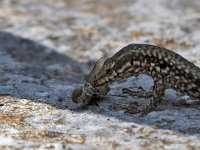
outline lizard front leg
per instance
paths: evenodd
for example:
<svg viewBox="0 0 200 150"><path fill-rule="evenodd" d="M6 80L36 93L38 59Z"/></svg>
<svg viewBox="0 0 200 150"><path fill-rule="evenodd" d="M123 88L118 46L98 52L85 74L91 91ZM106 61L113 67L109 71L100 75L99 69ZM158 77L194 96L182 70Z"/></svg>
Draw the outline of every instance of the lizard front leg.
<svg viewBox="0 0 200 150"><path fill-rule="evenodd" d="M147 92L142 88L140 86L139 90L135 91L136 90L131 90L127 88L123 88L122 91L123 94L127 94L131 96L136 96L140 98L148 98L152 97L153 93L152 91Z"/></svg>
<svg viewBox="0 0 200 150"><path fill-rule="evenodd" d="M141 108L133 104L134 106L128 108L127 112L130 113L139 113L146 114L152 111L160 104L164 97L165 89L165 83L163 77L162 77L159 76L154 78L154 85L152 89L152 93L150 99L150 104L144 108ZM147 96L150 96L150 94L148 95L147 93Z"/></svg>

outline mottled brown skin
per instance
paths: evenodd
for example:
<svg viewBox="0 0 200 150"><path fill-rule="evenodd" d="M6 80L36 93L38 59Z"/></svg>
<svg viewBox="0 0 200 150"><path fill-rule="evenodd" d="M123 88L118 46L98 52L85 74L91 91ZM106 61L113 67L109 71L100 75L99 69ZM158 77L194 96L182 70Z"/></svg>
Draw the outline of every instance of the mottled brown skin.
<svg viewBox="0 0 200 150"><path fill-rule="evenodd" d="M141 92L131 91L127 89L123 89L123 92L132 95L137 96L150 97L150 105L145 107L144 109L139 108L135 110L135 113L144 112L142 113L147 113L155 109L160 103L164 97L164 93L166 88L171 88L182 93L190 96L196 99L200 99L200 68L199 68L178 54L170 50L160 47L152 45L144 44L130 44L122 49L110 58L105 61L103 65L98 71L93 78L95 87L101 86L126 77L131 76L136 76L140 74L147 74L154 79L154 86L152 87L152 91L148 92L149 93Z"/></svg>

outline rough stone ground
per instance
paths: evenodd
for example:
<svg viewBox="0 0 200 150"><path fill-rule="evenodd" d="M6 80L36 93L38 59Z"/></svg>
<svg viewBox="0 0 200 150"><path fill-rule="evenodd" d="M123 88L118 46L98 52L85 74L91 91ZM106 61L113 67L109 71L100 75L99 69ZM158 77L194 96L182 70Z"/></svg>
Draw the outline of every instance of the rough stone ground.
<svg viewBox="0 0 200 150"><path fill-rule="evenodd" d="M78 1L68 0L0 0L0 7L0 96L0 149L114 149L124 149L128 150L135 149L147 150L154 149L166 149L171 150L175 149L188 150L200 149L200 106L180 107L174 107L171 103L185 97L171 90L167 90L164 102L154 111L143 117L125 112L137 98L112 96L111 94L120 94L121 87L135 87L142 86L148 90L152 84L151 78L144 76L134 77L112 85L112 90L106 98L98 103L100 107L94 106L82 107L72 103L70 96L74 87L80 85L97 59L104 55L111 55L129 43L150 43L172 49L200 67L200 1L178 0L169 1L165 0L123 0L103 0L99 1L89 0L82 0ZM142 104L145 100L139 99Z"/></svg>

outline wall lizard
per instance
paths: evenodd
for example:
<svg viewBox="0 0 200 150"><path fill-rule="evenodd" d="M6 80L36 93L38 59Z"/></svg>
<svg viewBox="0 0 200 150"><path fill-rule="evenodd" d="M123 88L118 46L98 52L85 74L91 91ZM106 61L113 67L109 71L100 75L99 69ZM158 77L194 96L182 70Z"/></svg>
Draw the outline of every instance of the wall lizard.
<svg viewBox="0 0 200 150"><path fill-rule="evenodd" d="M196 99L200 99L200 68L195 65L184 58L180 55L176 53L171 50L157 46L145 44L130 44L119 51L111 57L102 61L101 58L96 65L96 70L95 72L85 86L78 89L79 90L75 89L72 95L74 101L81 97L81 95L86 95L87 91L83 92L82 88L83 89L88 89L88 91L92 91L93 95L101 95L101 90L106 91L103 96L105 96L109 90L106 90L108 85L114 81L119 80L126 77L133 76L137 76L141 74L146 74L152 77L154 82L154 85L151 90L152 91L146 92L144 90L136 91L132 91L126 88L122 89L123 93L126 93L133 96L144 97L150 98L150 104L144 108L134 107L134 113L147 113L153 110L160 104L164 97L165 89L170 88ZM90 94L90 99L92 97Z"/></svg>

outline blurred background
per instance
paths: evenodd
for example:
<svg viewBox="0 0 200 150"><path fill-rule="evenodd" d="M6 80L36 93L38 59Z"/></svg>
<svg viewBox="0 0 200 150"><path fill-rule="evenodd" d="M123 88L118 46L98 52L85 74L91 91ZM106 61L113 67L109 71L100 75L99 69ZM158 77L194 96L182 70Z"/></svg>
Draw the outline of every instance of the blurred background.
<svg viewBox="0 0 200 150"><path fill-rule="evenodd" d="M200 4L198 0L189 1L187 0L176 0L172 1L162 0L156 0L152 2L147 0L126 0L122 1L118 0L103 0L99 1L95 0L82 0L78 1L68 0L28 0L0 0L0 29L38 42L54 49L58 52L80 61L86 61L89 59L97 60L100 56L113 53L117 51L122 47L129 43L150 43L177 50L182 49L191 48L199 43L200 27L199 21L200 17Z"/></svg>
<svg viewBox="0 0 200 150"><path fill-rule="evenodd" d="M137 149L142 148L146 149L167 148L172 149L176 146L177 149L195 149L200 147L199 112L196 108L189 109L172 107L169 102L161 106L162 109L143 118L125 113L121 108L122 98L110 98L100 103L100 107L96 109L90 107L84 111L72 111L77 106L71 102L71 91L77 86L82 84L85 77L89 73L90 69L99 58L103 56L111 56L124 46L131 43L147 43L157 45L174 50L200 67L200 0L175 0L171 1L167 0L54 0L0 0L0 117L0 149L67 149L117 149L124 148L128 150L132 148ZM171 100L177 99L174 92L169 92L165 98ZM139 81L129 82L132 85L142 83L147 78L143 78ZM157 125L159 129L153 127L152 125ZM161 137L161 140L155 137ZM113 88L117 89L115 85Z"/></svg>

